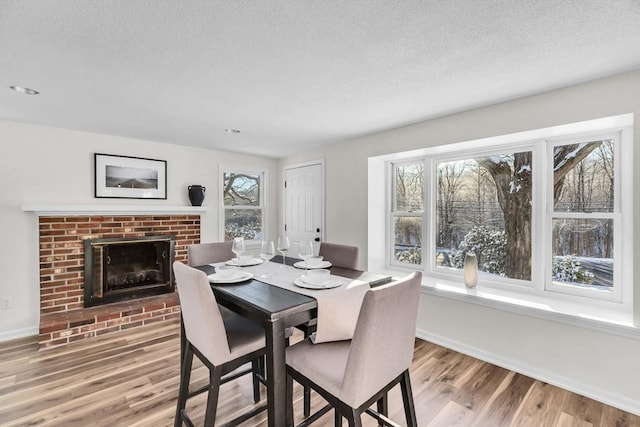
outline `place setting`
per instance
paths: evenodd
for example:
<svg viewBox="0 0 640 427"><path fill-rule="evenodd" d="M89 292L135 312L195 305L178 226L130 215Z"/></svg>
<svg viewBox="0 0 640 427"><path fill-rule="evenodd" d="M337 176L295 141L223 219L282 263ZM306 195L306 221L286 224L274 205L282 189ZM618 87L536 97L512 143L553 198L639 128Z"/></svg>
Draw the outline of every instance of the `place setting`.
<svg viewBox="0 0 640 427"><path fill-rule="evenodd" d="M249 280L253 278L253 273L238 267L247 267L261 264L263 260L258 258L254 258L250 253L246 252L244 238L236 236L233 240L231 251L235 254L235 258L230 259L221 265L214 265L215 269L215 273L208 276L210 283L223 284L227 284L238 283Z"/></svg>
<svg viewBox="0 0 640 427"><path fill-rule="evenodd" d="M249 280L253 278L253 274L250 272L237 267L233 265L228 265L220 265L215 267L215 273L208 275L209 282L217 284L227 284L238 283Z"/></svg>
<svg viewBox="0 0 640 427"><path fill-rule="evenodd" d="M332 277L329 270L323 269L310 269L303 275L293 280L294 285L302 288L318 290L319 289L330 289L338 287L342 285L342 280L334 276Z"/></svg>

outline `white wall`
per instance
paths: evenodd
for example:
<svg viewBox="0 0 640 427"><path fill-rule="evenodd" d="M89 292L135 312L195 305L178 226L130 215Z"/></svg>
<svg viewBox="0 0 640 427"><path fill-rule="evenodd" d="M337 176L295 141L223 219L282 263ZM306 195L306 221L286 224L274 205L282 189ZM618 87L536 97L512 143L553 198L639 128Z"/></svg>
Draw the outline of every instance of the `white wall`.
<svg viewBox="0 0 640 427"><path fill-rule="evenodd" d="M219 166L223 165L248 169L264 170L269 174L271 186L268 190L268 206L271 213L267 226L270 234L276 234L277 218L277 194L275 184L277 180L277 161L273 159L138 140L4 121L0 121L1 154L0 159L0 299L10 298L11 308L0 311L0 341L38 333L39 313L39 287L38 222L35 214L21 211L22 204L89 204L122 205L126 204L158 206L167 205L190 205L186 187L191 184L201 184L208 188L203 205L211 209L201 216L202 242L219 240L218 208ZM167 160L167 200L94 199L93 156L95 152Z"/></svg>
<svg viewBox="0 0 640 427"><path fill-rule="evenodd" d="M367 157L512 133L628 113L635 113L634 146L640 146L640 70L596 81L436 119L336 144L317 151L283 159L280 167L322 157L326 163L326 237L328 241L357 245L361 248L360 266L367 266ZM476 305L437 296L422 294L418 328L422 336L524 373L556 384L633 412L640 414L640 340ZM634 265L640 265L640 228L636 222L634 234ZM636 305L640 305L640 268L635 268L634 279ZM640 218L640 196L634 200L634 218ZM640 168L635 171L634 183L640 189ZM635 148L635 164L640 164L640 148Z"/></svg>

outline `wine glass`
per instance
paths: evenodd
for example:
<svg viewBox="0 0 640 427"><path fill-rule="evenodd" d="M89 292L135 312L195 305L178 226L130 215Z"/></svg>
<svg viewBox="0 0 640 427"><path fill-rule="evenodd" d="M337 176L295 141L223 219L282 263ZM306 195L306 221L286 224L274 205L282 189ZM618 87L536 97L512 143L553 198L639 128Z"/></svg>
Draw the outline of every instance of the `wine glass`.
<svg viewBox="0 0 640 427"><path fill-rule="evenodd" d="M263 241L261 245L260 256L265 262L265 273L259 276L263 278L267 278L270 276L266 272L268 268L267 264L275 255L274 245L272 241Z"/></svg>
<svg viewBox="0 0 640 427"><path fill-rule="evenodd" d="M232 251L236 256L236 260L239 265L240 259L240 254L244 253L245 251L245 245L244 238L242 237L235 237L233 240L232 247Z"/></svg>
<svg viewBox="0 0 640 427"><path fill-rule="evenodd" d="M286 268L286 253L289 249L290 247L289 238L286 236L279 236L278 238L277 245L277 249L282 255L283 259L282 264L282 268Z"/></svg>
<svg viewBox="0 0 640 427"><path fill-rule="evenodd" d="M303 240L299 242L299 250L298 254L300 258L304 261L305 269L305 271L308 271L308 258L312 256L313 254L313 246L311 241L307 240Z"/></svg>

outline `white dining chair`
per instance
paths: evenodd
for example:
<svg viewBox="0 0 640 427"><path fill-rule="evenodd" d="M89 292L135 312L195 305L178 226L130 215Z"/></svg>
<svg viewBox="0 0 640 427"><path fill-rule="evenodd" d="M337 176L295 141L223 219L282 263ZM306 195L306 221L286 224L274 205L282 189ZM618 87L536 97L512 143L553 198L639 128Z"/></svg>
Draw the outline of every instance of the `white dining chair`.
<svg viewBox="0 0 640 427"><path fill-rule="evenodd" d="M421 272L414 272L403 279L368 290L363 301L352 340L315 344L308 339L288 347L286 351L287 375L287 418L293 420L292 384L294 380L317 391L330 404L304 420L302 425L312 422L332 407L336 412L336 425L341 425L342 417L346 417L350 427L361 427L361 414L365 412L389 426L387 415L387 392L400 383L406 422L409 427L417 427L417 423L410 382L409 369L412 362L415 340L416 321L421 282ZM377 412L370 408L377 401Z"/></svg>
<svg viewBox="0 0 640 427"><path fill-rule="evenodd" d="M260 382L265 382L258 375L258 362L266 353L264 329L252 322L234 313L224 317L220 313L216 300L205 273L176 261L173 266L180 301L182 321L184 325L185 341L181 371L179 393L174 423L175 427L181 426L184 422L193 427L193 423L184 409L188 399L201 393L208 392L205 414L205 426L214 426L216 417L219 389L221 385L246 373L253 373L254 404L260 401ZM209 370L209 384L194 391L189 390L192 365L194 354ZM267 405L263 404L234 419L230 424L239 423L266 409ZM248 362L252 364L253 369L225 376Z"/></svg>

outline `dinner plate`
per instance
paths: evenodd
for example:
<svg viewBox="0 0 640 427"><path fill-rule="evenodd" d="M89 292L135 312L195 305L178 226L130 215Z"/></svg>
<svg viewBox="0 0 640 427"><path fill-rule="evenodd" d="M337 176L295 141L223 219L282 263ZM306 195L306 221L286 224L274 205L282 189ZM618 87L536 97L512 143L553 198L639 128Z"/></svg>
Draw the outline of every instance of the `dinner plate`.
<svg viewBox="0 0 640 427"><path fill-rule="evenodd" d="M316 284L307 282L301 277L296 279L292 282L297 286L302 288L318 290L325 289L329 289L338 287L342 285L342 281L339 279L334 279L330 278L321 283Z"/></svg>
<svg viewBox="0 0 640 427"><path fill-rule="evenodd" d="M243 271L239 271L229 278L220 278L218 274L216 273L208 275L209 282L214 283L237 283L248 280L253 278L253 274L249 272Z"/></svg>
<svg viewBox="0 0 640 427"><path fill-rule="evenodd" d="M320 263L316 265L312 266L306 266L306 261L298 261L300 262L296 262L293 266L300 269L322 269L331 267L333 265L328 261L323 261Z"/></svg>
<svg viewBox="0 0 640 427"><path fill-rule="evenodd" d="M250 260L244 263L239 263L237 259L235 258L225 262L225 264L235 266L245 267L248 266L252 266L260 264L264 262L264 260L259 258L253 258Z"/></svg>

